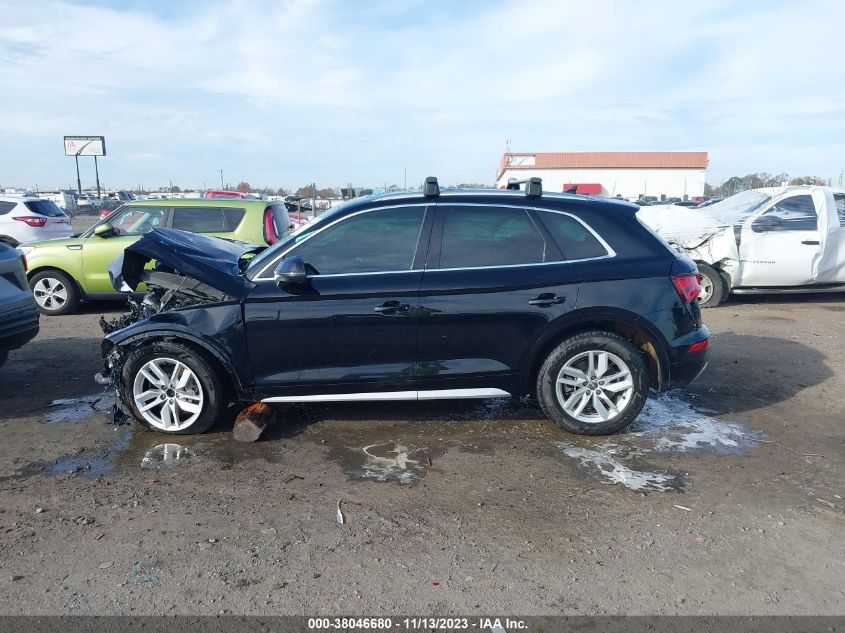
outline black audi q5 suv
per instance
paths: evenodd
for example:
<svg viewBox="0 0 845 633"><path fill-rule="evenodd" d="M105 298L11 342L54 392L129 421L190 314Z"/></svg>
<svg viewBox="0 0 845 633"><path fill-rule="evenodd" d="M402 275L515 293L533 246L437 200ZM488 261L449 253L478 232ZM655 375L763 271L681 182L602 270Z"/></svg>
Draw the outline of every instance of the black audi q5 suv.
<svg viewBox="0 0 845 633"><path fill-rule="evenodd" d="M136 321L107 335L103 348L108 371L126 407L139 422L165 433L200 433L210 428L231 401L268 403L533 397L550 419L569 432L594 435L620 432L639 415L651 387L659 392L689 383L705 368L710 340L696 300L700 287L695 264L674 251L637 218L637 205L609 199L543 192L540 179L530 179L521 190L441 190L431 177L422 191L356 199L322 215L282 241L258 254L249 245L157 228L130 247L111 267L114 284L133 290L145 282L148 294L133 306ZM143 267L151 260L158 262L152 271Z"/></svg>

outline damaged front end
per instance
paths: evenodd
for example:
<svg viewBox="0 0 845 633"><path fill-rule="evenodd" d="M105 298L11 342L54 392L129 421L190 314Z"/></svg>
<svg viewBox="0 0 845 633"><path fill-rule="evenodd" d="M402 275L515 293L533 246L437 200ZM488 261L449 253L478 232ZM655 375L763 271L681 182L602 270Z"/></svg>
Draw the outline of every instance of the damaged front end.
<svg viewBox="0 0 845 633"><path fill-rule="evenodd" d="M259 252L264 247L170 229L154 229L130 246L109 265L109 273L113 287L128 294L129 312L112 319L100 318L100 325L105 335L101 349L105 362L103 372L96 375L95 380L100 384L118 389L121 372L127 356L139 345L164 340L178 340L190 343L218 361L226 369L231 369L232 351L244 348L238 341L244 335L240 303L255 285L243 274L249 255ZM127 417L118 392L114 414L115 423L120 423ZM146 287L142 295L138 291L142 283ZM152 261L156 261L152 270L146 267Z"/></svg>

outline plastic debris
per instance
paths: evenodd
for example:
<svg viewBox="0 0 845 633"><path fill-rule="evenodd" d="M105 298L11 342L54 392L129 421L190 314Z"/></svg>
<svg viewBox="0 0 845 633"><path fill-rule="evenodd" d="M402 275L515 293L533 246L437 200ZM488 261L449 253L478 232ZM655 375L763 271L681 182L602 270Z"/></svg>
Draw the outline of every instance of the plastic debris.
<svg viewBox="0 0 845 633"><path fill-rule="evenodd" d="M345 523L345 519L343 513L341 509L341 500L338 500L337 504L337 508L336 519L338 524L342 525Z"/></svg>

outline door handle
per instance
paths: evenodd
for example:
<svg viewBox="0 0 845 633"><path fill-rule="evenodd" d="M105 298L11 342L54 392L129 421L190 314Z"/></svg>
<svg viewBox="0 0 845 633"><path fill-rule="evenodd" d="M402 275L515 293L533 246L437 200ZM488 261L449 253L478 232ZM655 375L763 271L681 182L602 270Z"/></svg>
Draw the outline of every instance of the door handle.
<svg viewBox="0 0 845 633"><path fill-rule="evenodd" d="M383 314L394 314L398 312L404 313L410 310L410 304L402 304L398 301L388 301L381 305L374 308L375 312Z"/></svg>
<svg viewBox="0 0 845 633"><path fill-rule="evenodd" d="M817 240L805 240L801 242L801 243L805 245L818 245L821 243Z"/></svg>
<svg viewBox="0 0 845 633"><path fill-rule="evenodd" d="M567 297L560 297L550 293L545 293L529 301L529 305L543 307L549 307L553 305L565 303Z"/></svg>

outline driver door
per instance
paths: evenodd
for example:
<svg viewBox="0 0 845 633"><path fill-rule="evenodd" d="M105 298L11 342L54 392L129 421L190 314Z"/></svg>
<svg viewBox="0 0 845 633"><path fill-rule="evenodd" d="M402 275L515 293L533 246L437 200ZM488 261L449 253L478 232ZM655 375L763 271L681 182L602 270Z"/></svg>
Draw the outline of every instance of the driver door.
<svg viewBox="0 0 845 633"><path fill-rule="evenodd" d="M741 230L740 249L741 272L739 285L745 287L768 287L809 285L814 282L817 265L821 253L818 212L812 195L802 194L784 198L744 224Z"/></svg>
<svg viewBox="0 0 845 633"><path fill-rule="evenodd" d="M165 226L169 207L151 206L130 206L114 212L109 218L109 223L117 230L116 234L101 236L92 234L85 239L82 248L83 287L88 295L113 294L117 291L112 287L107 268L110 263L128 246L135 242L141 235L155 228Z"/></svg>
<svg viewBox="0 0 845 633"><path fill-rule="evenodd" d="M245 332L257 399L322 401L368 399L416 399L416 345L419 293L433 209L424 204L372 209L347 216L313 234L278 257L252 280L257 284L245 303ZM307 282L277 287L272 272L281 260L294 255L302 258L310 269Z"/></svg>

